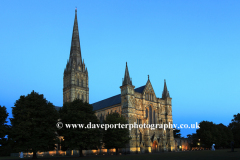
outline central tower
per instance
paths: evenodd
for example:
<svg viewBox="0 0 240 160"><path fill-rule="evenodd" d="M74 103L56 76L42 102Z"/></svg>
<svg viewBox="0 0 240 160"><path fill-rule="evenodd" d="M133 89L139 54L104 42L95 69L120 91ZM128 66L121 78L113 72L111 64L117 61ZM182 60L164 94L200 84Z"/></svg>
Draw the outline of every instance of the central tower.
<svg viewBox="0 0 240 160"><path fill-rule="evenodd" d="M85 65L84 60L82 62L81 49L80 44L78 27L77 16L77 9L75 9L75 16L73 29L71 45L69 60L67 62L66 67L64 71L63 82L63 103L67 102L71 102L75 100L76 99L80 99L84 101L89 103L89 97L88 76L88 72L86 67L85 69Z"/></svg>

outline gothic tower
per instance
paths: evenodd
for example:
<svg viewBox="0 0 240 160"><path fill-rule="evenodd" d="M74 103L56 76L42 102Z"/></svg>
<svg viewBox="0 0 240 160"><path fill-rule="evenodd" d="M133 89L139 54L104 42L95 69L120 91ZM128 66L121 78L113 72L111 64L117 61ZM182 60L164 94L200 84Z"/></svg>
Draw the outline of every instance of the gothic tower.
<svg viewBox="0 0 240 160"><path fill-rule="evenodd" d="M132 85L132 81L129 74L127 63L126 62L126 67L124 77L121 88L121 95L122 115L124 115L128 121L128 123L132 123L137 121L132 121L131 117L133 113L134 114L133 110L135 109L134 102L134 90L135 86Z"/></svg>
<svg viewBox="0 0 240 160"><path fill-rule="evenodd" d="M66 102L71 102L76 99L80 99L84 101L89 103L89 97L88 76L88 72L86 67L85 69L85 65L84 60L82 62L81 49L80 44L78 27L77 16L77 9L75 9L75 16L73 29L71 45L70 52L69 60L67 62L66 67L64 71L63 82L63 103Z"/></svg>
<svg viewBox="0 0 240 160"><path fill-rule="evenodd" d="M168 89L167 90L166 80L164 80L164 88L162 94L162 100L164 100L165 108L165 114L164 112L162 116L161 114L161 118L164 123L168 124L170 124L168 123L173 124L172 115L172 98L170 96ZM173 129L166 129L166 134L164 138L163 145L166 149L166 150L170 151L174 150L174 142Z"/></svg>
<svg viewBox="0 0 240 160"><path fill-rule="evenodd" d="M121 99L122 115L125 116L128 121L129 124L134 124L134 122L137 122L135 106L135 99L134 92L135 94L134 88L136 87L132 85L132 81L129 74L127 63L126 62L126 67L124 77L121 88ZM130 151L136 151L137 135L137 129L132 129L129 131L129 135L132 139L130 141L128 146L125 147L130 149L128 150Z"/></svg>

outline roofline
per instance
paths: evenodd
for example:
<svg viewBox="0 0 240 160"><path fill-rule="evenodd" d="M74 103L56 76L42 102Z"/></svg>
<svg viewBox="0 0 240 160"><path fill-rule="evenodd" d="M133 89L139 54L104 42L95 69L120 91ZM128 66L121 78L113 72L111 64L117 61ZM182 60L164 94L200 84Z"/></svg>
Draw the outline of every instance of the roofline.
<svg viewBox="0 0 240 160"><path fill-rule="evenodd" d="M94 103L99 103L100 102L114 97L117 96L121 95L122 94L117 94L117 95L104 99L91 104L92 105L96 104ZM134 90L142 87L145 86L144 84L143 86L141 86L137 88L134 89ZM136 92L139 93L141 92Z"/></svg>
<svg viewBox="0 0 240 160"><path fill-rule="evenodd" d="M122 94L119 94L105 99L104 99L91 104L92 105L96 104L94 103L99 103L100 102L114 97L117 96L121 95Z"/></svg>
<svg viewBox="0 0 240 160"><path fill-rule="evenodd" d="M117 104L103 108L96 110L93 111L99 111L103 110L104 112L104 110L112 108L117 107L122 104L120 103Z"/></svg>

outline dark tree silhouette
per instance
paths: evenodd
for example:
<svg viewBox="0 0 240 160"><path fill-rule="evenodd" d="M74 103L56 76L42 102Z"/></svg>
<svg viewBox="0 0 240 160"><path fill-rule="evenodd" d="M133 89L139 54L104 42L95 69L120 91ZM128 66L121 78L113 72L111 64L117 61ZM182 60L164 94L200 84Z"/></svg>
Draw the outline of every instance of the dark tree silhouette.
<svg viewBox="0 0 240 160"><path fill-rule="evenodd" d="M181 134L179 129L175 129L174 131L173 129L174 138L181 138Z"/></svg>
<svg viewBox="0 0 240 160"><path fill-rule="evenodd" d="M15 143L14 146L17 151L33 152L33 159L37 158L36 152L41 151L45 151L54 150L57 138L56 134L56 130L57 130L56 126L58 115L58 113L53 104L47 101L42 94L39 94L33 91L26 96L20 96L20 97L12 108L12 112L13 118L11 118L12 130L11 136Z"/></svg>
<svg viewBox="0 0 240 160"><path fill-rule="evenodd" d="M231 123L229 124L228 128L230 128L233 134L234 143L234 147L240 147L240 114L238 113L238 114L233 116L235 117L233 118Z"/></svg>
<svg viewBox="0 0 240 160"><path fill-rule="evenodd" d="M9 153L5 151L9 149L7 149L8 147L8 142L6 136L10 135L9 134L10 128L10 126L6 124L7 122L6 120L8 116L8 114L6 110L6 107L5 106L1 106L0 104L0 156L3 155L9 154Z"/></svg>
<svg viewBox="0 0 240 160"><path fill-rule="evenodd" d="M66 126L65 126L61 129L58 130L59 135L64 137L64 141L62 143L63 148L68 149L74 150L77 149L79 150L79 156L83 156L82 151L82 150L87 149L96 149L100 147L101 145L100 141L102 137L102 133L100 129L95 126L92 125L96 124L100 123L96 116L94 111L92 105L89 104L85 102L85 103L81 100L77 99L72 102L66 102L60 110L59 112L61 121L64 125L69 124L82 124L85 126L81 128L77 125L74 129L73 126L66 128ZM91 121L91 129L85 128L86 126L90 124Z"/></svg>
<svg viewBox="0 0 240 160"><path fill-rule="evenodd" d="M116 128L110 128L106 130L104 130L103 135L103 142L105 145L104 147L109 149L114 148L116 149L116 155L118 155L118 149L120 148L124 148L129 142L131 138L129 136L129 129L127 128L120 128L116 125L118 127ZM125 117L120 115L117 113L114 113L107 115L106 119L104 122L105 124L127 124L127 121Z"/></svg>

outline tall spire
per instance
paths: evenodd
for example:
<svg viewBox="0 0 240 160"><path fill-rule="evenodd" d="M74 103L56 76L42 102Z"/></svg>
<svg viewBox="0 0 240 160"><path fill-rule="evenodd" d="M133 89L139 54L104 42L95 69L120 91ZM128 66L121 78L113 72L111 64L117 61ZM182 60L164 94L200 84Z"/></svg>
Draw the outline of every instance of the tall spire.
<svg viewBox="0 0 240 160"><path fill-rule="evenodd" d="M84 68L86 67L84 61L82 61L81 51L79 35L78 27L77 12L77 7L75 10L75 15L73 28L72 37L71 43L69 60L67 62L66 67L64 71L64 76L63 95L63 102L71 102L75 100L76 99L80 99L84 101L85 102L89 103L89 86L88 84L89 80L88 75L88 71ZM80 95L81 92L81 97Z"/></svg>
<svg viewBox="0 0 240 160"><path fill-rule="evenodd" d="M166 80L164 78L164 88L162 94L162 98L164 99L168 97L170 97L169 91L168 91L166 83Z"/></svg>
<svg viewBox="0 0 240 160"><path fill-rule="evenodd" d="M73 29L72 38L71 44L70 57L72 57L72 61L73 60L75 61L77 65L82 65L81 49L80 46L79 33L78 28L77 13L77 7L75 10L75 16Z"/></svg>
<svg viewBox="0 0 240 160"><path fill-rule="evenodd" d="M126 63L126 67L125 71L124 80L123 79L122 85L132 85L132 81L131 81L128 69L127 62Z"/></svg>

